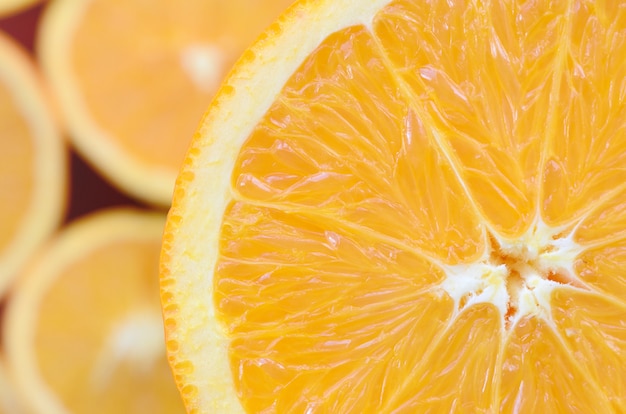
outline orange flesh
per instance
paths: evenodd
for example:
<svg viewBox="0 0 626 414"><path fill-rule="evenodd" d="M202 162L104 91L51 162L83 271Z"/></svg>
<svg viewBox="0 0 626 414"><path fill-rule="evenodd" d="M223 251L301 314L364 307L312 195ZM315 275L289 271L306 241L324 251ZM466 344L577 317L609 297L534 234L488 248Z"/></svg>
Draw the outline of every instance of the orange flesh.
<svg viewBox="0 0 626 414"><path fill-rule="evenodd" d="M103 247L66 267L53 286L42 299L36 331L35 348L42 377L71 412L88 412L92 413L131 412L171 413L184 411L171 376L164 349L160 358L143 367L124 358L124 350L136 344L120 343L119 354L112 353L106 347L120 327L133 321L134 312L145 310L160 325L158 282L156 276L160 242L118 242ZM142 325L134 325L133 329L142 330ZM137 341L146 341L145 337L138 336ZM146 275L142 279L136 275ZM68 361L67 355L73 355Z"/></svg>
<svg viewBox="0 0 626 414"><path fill-rule="evenodd" d="M120 0L116 1L91 0L81 21L90 23L78 26L71 45L74 74L95 122L104 127L114 140L134 157L150 165L159 165L177 170L183 158L189 142L175 137L191 137L219 84L242 50L251 43L267 22L271 22L277 13L289 4L291 0L276 0L270 8L262 2L239 0L198 2L192 1L166 2L155 7L149 2ZM184 52L189 46L215 48L219 57L214 80L201 88L197 86L181 64Z"/></svg>
<svg viewBox="0 0 626 414"><path fill-rule="evenodd" d="M435 1L436 13L419 9L417 2L397 1L377 15L372 29L352 27L332 35L301 65L241 150L232 181L234 200L225 212L214 284L216 309L231 338L230 357L236 389L248 412L519 412L608 412L626 410L626 329L621 322L626 311L625 171L626 143L626 11L581 4L569 10L542 10L543 2L506 11L497 1L487 11ZM563 285L552 292L549 315L521 317L513 326L502 326L498 308L482 302L459 310L439 285L446 278L444 266L474 262L487 248L487 233L511 241L522 235L537 220L569 230L584 249L573 265L582 286Z"/></svg>
<svg viewBox="0 0 626 414"><path fill-rule="evenodd" d="M21 225L23 215L27 210L33 189L34 179L34 146L31 138L32 134L23 114L18 111L14 95L2 85L0 85L0 148L0 187L2 191L0 195L0 251L4 250L9 242L13 240L16 232Z"/></svg>

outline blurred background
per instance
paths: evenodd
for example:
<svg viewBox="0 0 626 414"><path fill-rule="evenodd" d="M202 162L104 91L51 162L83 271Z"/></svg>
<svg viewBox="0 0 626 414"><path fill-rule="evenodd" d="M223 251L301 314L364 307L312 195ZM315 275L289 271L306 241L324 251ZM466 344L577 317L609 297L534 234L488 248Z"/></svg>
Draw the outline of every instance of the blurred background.
<svg viewBox="0 0 626 414"><path fill-rule="evenodd" d="M119 206L132 206L140 208L147 208L146 204L130 197L114 187L102 178L84 159L77 155L75 149L68 144L70 180L69 201L67 205L64 222L67 223L83 215L106 207ZM37 26L46 2L42 2L5 17L0 17L0 30L9 35L26 49L35 61L34 48Z"/></svg>
<svg viewBox="0 0 626 414"><path fill-rule="evenodd" d="M155 375L142 372L155 367L145 362L146 354L158 356L161 365L166 366L161 324L155 331L153 321L161 316L158 301L158 259L161 230L169 204L174 178L185 150L217 88L242 51L290 4L292 0L48 0L0 0L0 33L25 53L51 102L52 111L58 120L58 133L68 157L62 161L67 175L58 174L66 188L58 196L62 201L58 218L30 255L13 274L3 275L8 286L0 291L0 414L43 413L184 412L171 376L158 383ZM76 223L108 212L131 208L138 222L156 221L158 229L146 249L119 244L97 257L76 257L71 260L82 263L79 272L74 265L46 266L67 250L58 239ZM126 281L114 281L118 269L123 269L124 278L147 279L150 318L134 311L138 283L128 282L129 293L124 293ZM2 130L3 103L0 98L0 156L10 146L11 130ZM118 333L115 357L102 358L104 344L113 331ZM88 389L94 371L111 383L96 390ZM14 189L4 187L0 176L0 202L11 205ZM101 302L75 299L92 289L105 298ZM113 312L110 302L120 302L118 296L124 298L127 310ZM89 226L84 224L82 238L87 245L98 237L89 235ZM102 324L84 322L87 315L101 314ZM122 220L109 220L109 227L131 227ZM163 402L164 394L176 395L177 402ZM11 62L0 54L0 70ZM0 165L0 175L14 173ZM3 258L0 243L0 271ZM131 231L142 232L143 226Z"/></svg>
<svg viewBox="0 0 626 414"><path fill-rule="evenodd" d="M129 206L142 209L150 209L154 208L123 193L108 182L85 161L82 157L77 154L75 149L69 143L66 147L69 156L68 163L68 192L64 215L61 225L66 225L81 216L110 207ZM34 51L35 39L38 23L46 2L41 2L23 10L19 10L4 17L0 16L0 30L9 36L23 47L29 53L31 58L36 62ZM2 322L2 316L8 295L3 295L0 301L0 325ZM161 210L166 211L165 206ZM4 332L0 329L0 335Z"/></svg>

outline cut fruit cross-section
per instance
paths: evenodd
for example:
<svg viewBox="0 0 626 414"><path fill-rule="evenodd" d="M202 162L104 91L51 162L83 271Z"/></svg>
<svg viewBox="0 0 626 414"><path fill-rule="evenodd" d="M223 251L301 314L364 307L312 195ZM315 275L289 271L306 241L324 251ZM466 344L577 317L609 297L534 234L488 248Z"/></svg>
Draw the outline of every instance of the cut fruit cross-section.
<svg viewBox="0 0 626 414"><path fill-rule="evenodd" d="M498 2L302 0L290 8L240 59L207 112L180 172L164 238L161 267L161 291L170 363L190 413L342 412L351 413L626 412L626 396L626 150L626 7L618 2Z"/></svg>
<svg viewBox="0 0 626 414"><path fill-rule="evenodd" d="M21 400L32 412L64 414L147 413L183 413L184 408L168 367L163 336L163 324L159 303L158 280L158 256L164 221L163 214L128 210L109 210L95 213L70 224L35 258L25 271L7 305L4 335L8 366L15 379L15 385Z"/></svg>

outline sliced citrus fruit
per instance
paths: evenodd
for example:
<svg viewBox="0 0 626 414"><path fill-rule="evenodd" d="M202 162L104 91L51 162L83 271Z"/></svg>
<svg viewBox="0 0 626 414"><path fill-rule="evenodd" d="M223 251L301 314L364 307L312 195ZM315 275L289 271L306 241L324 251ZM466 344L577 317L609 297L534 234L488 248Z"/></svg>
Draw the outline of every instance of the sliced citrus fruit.
<svg viewBox="0 0 626 414"><path fill-rule="evenodd" d="M41 0L0 0L0 17L9 16L15 14L40 1Z"/></svg>
<svg viewBox="0 0 626 414"><path fill-rule="evenodd" d="M34 413L184 413L183 405L166 360L158 285L158 261L160 242L165 218L161 214L127 210L109 210L92 214L69 225L37 256L25 271L7 305L4 335L9 367L15 379L15 386L22 400Z"/></svg>
<svg viewBox="0 0 626 414"><path fill-rule="evenodd" d="M166 1L122 0L59 0L50 3L44 14L38 36L38 50L42 65L57 97L75 145L82 155L115 184L132 195L154 203L169 205L176 175L191 137L220 82L238 55L292 0Z"/></svg>
<svg viewBox="0 0 626 414"><path fill-rule="evenodd" d="M3 294L20 267L58 225L63 216L65 200L66 158L64 143L43 83L33 63L23 49L12 39L0 32L0 264L0 297Z"/></svg>
<svg viewBox="0 0 626 414"><path fill-rule="evenodd" d="M164 238L161 271L161 292L170 362L189 412L413 413L626 412L626 173L626 8L618 2L485 2L398 0L322 0L296 2L240 59L213 102L191 146L178 179Z"/></svg>

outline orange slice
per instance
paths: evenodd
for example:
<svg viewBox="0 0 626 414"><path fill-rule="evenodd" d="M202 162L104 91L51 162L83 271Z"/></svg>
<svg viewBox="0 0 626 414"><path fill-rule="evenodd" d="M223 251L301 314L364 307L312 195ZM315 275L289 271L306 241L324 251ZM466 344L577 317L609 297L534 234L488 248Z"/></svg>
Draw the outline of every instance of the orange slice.
<svg viewBox="0 0 626 414"><path fill-rule="evenodd" d="M160 242L165 218L160 214L127 210L110 210L93 214L69 225L35 258L20 280L7 305L4 335L8 365L15 379L16 389L24 404L35 413L183 413L184 409L166 360L158 287L158 259Z"/></svg>
<svg viewBox="0 0 626 414"><path fill-rule="evenodd" d="M0 0L0 17L12 15L17 13L39 2L41 0Z"/></svg>
<svg viewBox="0 0 626 414"><path fill-rule="evenodd" d="M626 412L626 60L626 8L618 2L465 2L405 0L322 0L296 2L241 58L213 102L193 142L179 176L163 243L161 281L168 357L190 413L443 413Z"/></svg>
<svg viewBox="0 0 626 414"><path fill-rule="evenodd" d="M116 185L130 194L153 203L169 205L176 175L191 137L220 82L238 55L292 0L214 0L206 1L148 2L140 0L60 0L51 2L44 14L38 37L38 49L42 65L57 97L75 145L79 152Z"/></svg>
<svg viewBox="0 0 626 414"><path fill-rule="evenodd" d="M0 33L0 112L0 297L4 293L18 270L57 226L62 218L65 203L66 157L64 143L49 100L36 68L23 49L9 37Z"/></svg>

